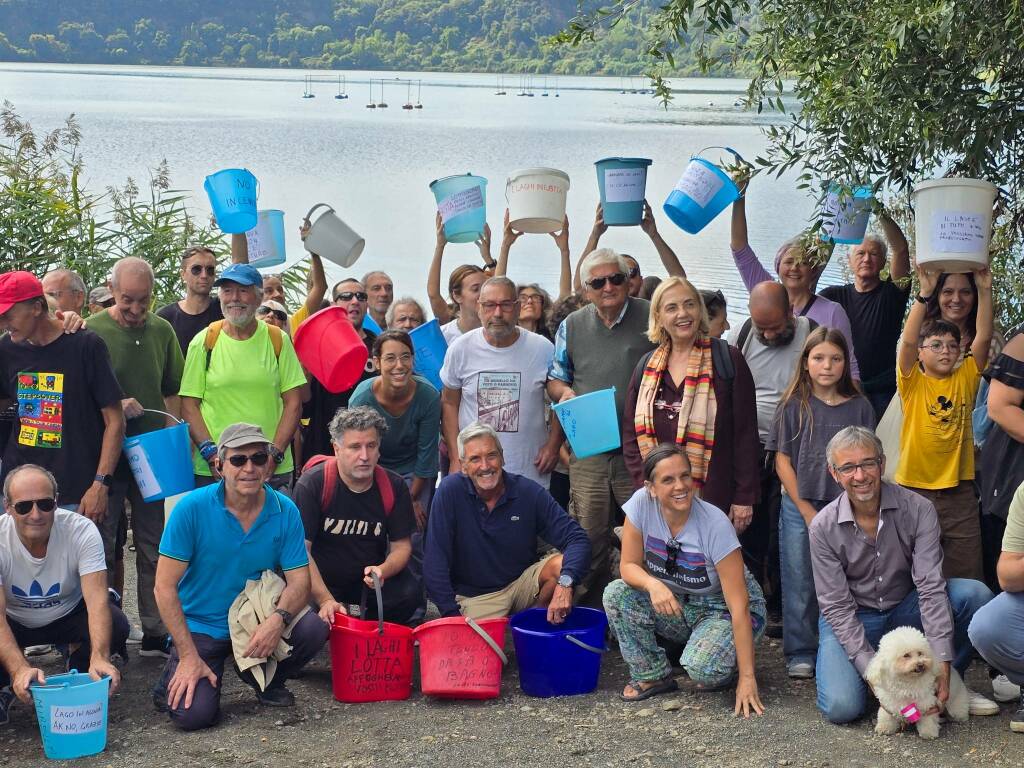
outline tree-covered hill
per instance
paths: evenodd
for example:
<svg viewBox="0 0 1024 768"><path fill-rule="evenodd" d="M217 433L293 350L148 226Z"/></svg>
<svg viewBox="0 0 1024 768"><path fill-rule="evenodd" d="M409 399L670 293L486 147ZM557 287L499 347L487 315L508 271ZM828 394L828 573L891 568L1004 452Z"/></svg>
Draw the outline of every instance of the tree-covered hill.
<svg viewBox="0 0 1024 768"><path fill-rule="evenodd" d="M197 0L76 0L59 4L50 0L0 0L0 61L272 67L344 68L636 75L645 72L643 13L600 36L597 44L577 49L547 49L542 43L549 36L561 30L577 11L576 0L245 0L225 0L215 3ZM696 74L696 60L676 58L677 74ZM724 63L716 73L730 74L732 67Z"/></svg>

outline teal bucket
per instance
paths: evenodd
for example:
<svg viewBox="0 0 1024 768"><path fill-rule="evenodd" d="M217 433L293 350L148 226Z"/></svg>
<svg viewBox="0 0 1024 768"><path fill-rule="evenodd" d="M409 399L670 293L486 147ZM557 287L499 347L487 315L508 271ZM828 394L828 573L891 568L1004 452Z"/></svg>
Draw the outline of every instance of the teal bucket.
<svg viewBox="0 0 1024 768"><path fill-rule="evenodd" d="M430 381L440 393L442 386L440 372L447 349L447 344L436 318L411 330L409 334L413 342L414 348L414 372Z"/></svg>
<svg viewBox="0 0 1024 768"><path fill-rule="evenodd" d="M467 174L450 176L435 180L429 186L435 197L444 225L445 238L450 242L457 243L473 242L482 236L486 220L486 178Z"/></svg>
<svg viewBox="0 0 1024 768"><path fill-rule="evenodd" d="M634 226L642 223L647 173L647 169L652 163L652 159L638 158L609 157L595 162L604 222L610 226Z"/></svg>
<svg viewBox="0 0 1024 768"><path fill-rule="evenodd" d="M108 721L108 703L110 679L105 677L97 681L92 680L88 674L79 674L75 669L67 673L48 677L45 685L33 684L29 688L32 694L45 755L49 759L72 759L96 754L106 749Z"/></svg>
<svg viewBox="0 0 1024 768"><path fill-rule="evenodd" d="M615 387L582 395L551 406L559 420L576 458L581 459L619 448L621 444L620 432L615 403Z"/></svg>
<svg viewBox="0 0 1024 768"><path fill-rule="evenodd" d="M839 244L854 245L862 242L866 233L871 210L872 190L867 186L854 187L852 193L842 194L840 185L830 184L821 210L821 239Z"/></svg>
<svg viewBox="0 0 1024 768"><path fill-rule="evenodd" d="M740 196L739 189L729 176L717 166L699 156L694 156L663 205L664 212L674 223L689 234L697 234L711 221ZM733 149L726 147L710 147L703 149L725 149L742 162L742 157Z"/></svg>
<svg viewBox="0 0 1024 768"><path fill-rule="evenodd" d="M187 422L179 421L177 425L126 438L123 442L123 450L143 499L147 502L156 501L194 489L191 447ZM146 409L150 412L159 413L165 412Z"/></svg>
<svg viewBox="0 0 1024 768"><path fill-rule="evenodd" d="M286 260L284 212L277 209L259 210L256 226L246 232L249 264L258 269L274 267L283 264Z"/></svg>
<svg viewBox="0 0 1024 768"><path fill-rule="evenodd" d="M206 177L204 187L209 199L219 228L226 233L237 234L246 232L257 225L257 211L258 183L254 175L246 169L225 169Z"/></svg>

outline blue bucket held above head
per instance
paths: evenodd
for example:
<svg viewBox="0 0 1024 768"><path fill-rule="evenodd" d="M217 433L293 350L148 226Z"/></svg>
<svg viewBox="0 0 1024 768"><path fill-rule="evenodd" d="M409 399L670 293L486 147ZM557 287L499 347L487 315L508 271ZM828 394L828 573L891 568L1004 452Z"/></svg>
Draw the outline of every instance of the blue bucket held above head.
<svg viewBox="0 0 1024 768"><path fill-rule="evenodd" d="M206 177L204 187L209 198L218 226L223 232L233 234L244 233L257 225L257 214L258 182L254 175L246 169L224 169Z"/></svg>
<svg viewBox="0 0 1024 768"><path fill-rule="evenodd" d="M441 178L433 181L429 186L434 195L444 226L445 237L449 242L458 243L473 242L482 236L486 219L486 186L488 181L484 178L468 173Z"/></svg>
<svg viewBox="0 0 1024 768"><path fill-rule="evenodd" d="M740 162L745 162L738 152L728 147L707 147L693 157L663 205L664 212L679 227L690 234L697 234L727 207L740 197L739 189L726 172L699 155L710 149L723 149L729 152Z"/></svg>
<svg viewBox="0 0 1024 768"><path fill-rule="evenodd" d="M108 721L108 705L110 678L105 677L95 682L89 675L72 670L67 673L48 677L44 685L34 683L30 687L45 755L49 759L72 759L100 753L106 748Z"/></svg>
<svg viewBox="0 0 1024 768"><path fill-rule="evenodd" d="M646 185L647 169L652 163L652 159L642 158L610 157L595 162L604 222L610 226L630 226L639 225L642 220Z"/></svg>
<svg viewBox="0 0 1024 768"><path fill-rule="evenodd" d="M611 387L581 395L553 405L552 409L558 418L575 456L580 459L606 452L620 447L621 443L619 423L615 406L615 388Z"/></svg>
<svg viewBox="0 0 1024 768"><path fill-rule="evenodd" d="M256 226L246 232L249 264L258 269L270 268L284 263L286 258L284 212L276 209L259 210Z"/></svg>
<svg viewBox="0 0 1024 768"><path fill-rule="evenodd" d="M873 196L871 186L857 186L844 194L841 186L833 183L828 186L821 210L821 239L839 244L857 245L863 241L870 216Z"/></svg>

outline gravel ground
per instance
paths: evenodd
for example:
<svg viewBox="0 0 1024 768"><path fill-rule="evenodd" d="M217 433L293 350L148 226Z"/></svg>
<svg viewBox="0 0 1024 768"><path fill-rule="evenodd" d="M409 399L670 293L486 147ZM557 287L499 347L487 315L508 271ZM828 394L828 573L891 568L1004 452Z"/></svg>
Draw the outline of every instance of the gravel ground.
<svg viewBox="0 0 1024 768"><path fill-rule="evenodd" d="M875 736L869 718L848 727L825 723L814 708L814 682L787 680L780 643L766 639L758 648L759 683L767 714L747 721L732 717L732 692L698 693L681 677L681 692L630 705L618 699L628 673L617 652L606 655L598 689L590 695L553 699L534 699L520 692L514 654L504 676L501 697L487 702L445 701L424 698L416 689L408 701L357 705L340 704L331 697L330 664L326 649L308 666L303 678L289 682L298 702L292 710L259 708L252 692L229 670L225 677L222 724L204 732L181 733L153 710L149 692L162 667L161 660L139 658L133 645L120 692L111 701L108 749L102 754L73 762L83 768L123 766L307 766L311 768L511 766L830 766L910 768L914 766L1020 766L1024 752L1024 738L1008 731L1009 704L997 715L944 726L940 740L925 742L909 731L895 736ZM0 766L39 766L45 764L34 714L30 708L16 702L9 725L0 729ZM975 664L967 681L979 690L991 693L982 668ZM53 654L39 659L48 674L59 672L60 658ZM127 590L129 614L134 610L131 585Z"/></svg>

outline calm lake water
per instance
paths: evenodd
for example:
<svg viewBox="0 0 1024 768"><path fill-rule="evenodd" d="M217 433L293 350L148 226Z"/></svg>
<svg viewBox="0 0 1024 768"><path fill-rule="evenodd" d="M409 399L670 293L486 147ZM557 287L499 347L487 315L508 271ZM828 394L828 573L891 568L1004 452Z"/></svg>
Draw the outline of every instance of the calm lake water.
<svg viewBox="0 0 1024 768"><path fill-rule="evenodd" d="M691 279L701 287L722 288L729 299L731 316L746 315L746 293L733 266L728 247L729 217L725 211L696 237L677 229L660 209L691 155L710 145L729 145L750 159L765 148L760 128L768 119L734 105L746 86L743 80L687 79L673 82L680 92L667 112L649 95L622 93L628 78L559 77L547 79L547 98L543 77L533 77L534 98L519 97L521 77L504 76L505 96L495 95L498 78L493 75L377 72L345 72L347 100L336 100L338 73L312 72L314 99L303 99L303 71L0 64L0 94L39 130L54 128L72 111L82 126L87 185L97 192L130 176L144 183L149 169L165 158L171 166L173 187L192 190L196 212L210 211L202 186L205 175L224 167L247 167L261 180L260 207L285 210L290 262L304 257L297 231L302 216L314 203L327 202L368 241L364 255L350 271L359 275L374 267L391 273L398 293L426 299L425 277L433 249L435 203L427 184L437 177L469 171L489 179L487 202L495 258L500 241L505 179L511 170L534 165L562 168L571 178L568 207L574 261L587 239L598 198L594 161L607 156L639 156L653 159L646 188L662 234L679 255ZM801 229L814 207L813 198L796 188L793 175L781 180L757 177L748 192L751 243L769 267L778 244ZM510 260L510 277L557 289L557 251L548 235L525 235L516 242ZM646 274L663 274L656 252L638 227L609 229L601 243L637 256ZM452 245L447 249L443 275L461 262L479 263L474 244ZM366 109L373 78L373 101L381 101L381 77L388 109ZM841 270L833 262L820 284L838 282ZM423 110L401 110L407 98L423 101Z"/></svg>

